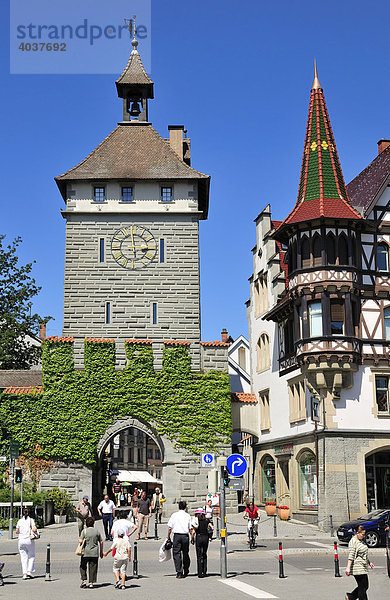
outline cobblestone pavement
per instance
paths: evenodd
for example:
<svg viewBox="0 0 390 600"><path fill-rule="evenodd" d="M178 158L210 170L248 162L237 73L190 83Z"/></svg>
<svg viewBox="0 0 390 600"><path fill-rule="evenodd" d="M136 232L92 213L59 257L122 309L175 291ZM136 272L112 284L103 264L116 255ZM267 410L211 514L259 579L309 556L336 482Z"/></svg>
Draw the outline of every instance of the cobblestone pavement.
<svg viewBox="0 0 390 600"><path fill-rule="evenodd" d="M334 577L333 539L314 527L294 522L277 522L278 538L273 538L273 521L262 514L258 547L251 551L246 544L246 525L241 515L228 516L228 579L223 582L219 576L219 541L214 539L209 548L209 577L200 580L195 576L196 567L195 550L191 548L191 568L189 578L176 580L172 561L160 564L158 560L158 551L166 532L166 523L159 527L160 540L139 541L139 579L128 578L126 591L113 590L112 558L108 557L99 562L98 587L91 593L98 599L106 598L112 593L129 595L140 590L144 600L167 597L171 600L178 600L184 597L190 600L210 598L214 600L236 600L252 598L278 598L282 600L323 600L344 599L346 591L353 591L354 580L345 576L339 579ZM29 581L22 581L16 540L8 540L6 534L0 538L0 560L6 563L4 569L5 585L0 588L0 598L16 600L63 600L67 599L78 600L89 594L92 590L81 590L78 569L79 560L74 553L77 541L77 524L72 524L53 526L44 529L40 540L36 542L36 579ZM380 548L370 552L376 568L370 575L369 598L375 600L388 596L389 582L385 565L385 550ZM279 540L283 541L285 558L284 565L286 579L278 579L278 544ZM49 542L52 547L51 582L45 581L45 565L46 547ZM340 548L340 569L342 573L346 562L346 548ZM101 522L96 525L102 531ZM105 541L105 549L110 544Z"/></svg>

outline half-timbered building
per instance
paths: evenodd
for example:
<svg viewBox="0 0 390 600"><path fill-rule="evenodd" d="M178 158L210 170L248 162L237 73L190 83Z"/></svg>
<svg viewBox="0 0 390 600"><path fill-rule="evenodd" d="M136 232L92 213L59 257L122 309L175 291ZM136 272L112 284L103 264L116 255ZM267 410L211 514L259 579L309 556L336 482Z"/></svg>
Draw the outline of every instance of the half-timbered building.
<svg viewBox="0 0 390 600"><path fill-rule="evenodd" d="M251 490L259 504L275 498L278 504L288 505L295 516L327 528L331 514L336 524L373 509L390 506L390 270L389 260L390 234L390 140L382 140L378 143L379 155L346 187L322 89L316 71L311 93L297 203L283 221L273 221L269 205L256 218L256 244L253 250L253 274L250 279L250 298L247 303L251 353L252 391L259 401L252 408L260 424L259 431L251 431L255 458Z"/></svg>

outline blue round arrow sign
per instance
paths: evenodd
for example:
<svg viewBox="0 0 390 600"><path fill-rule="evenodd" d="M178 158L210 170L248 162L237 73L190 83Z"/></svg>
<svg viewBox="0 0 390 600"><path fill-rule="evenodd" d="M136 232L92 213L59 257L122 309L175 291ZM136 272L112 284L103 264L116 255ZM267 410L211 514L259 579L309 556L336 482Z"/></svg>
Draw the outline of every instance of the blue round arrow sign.
<svg viewBox="0 0 390 600"><path fill-rule="evenodd" d="M235 476L240 476L244 474L247 469L247 461L242 455L238 454L231 454L227 459L227 468L230 475Z"/></svg>

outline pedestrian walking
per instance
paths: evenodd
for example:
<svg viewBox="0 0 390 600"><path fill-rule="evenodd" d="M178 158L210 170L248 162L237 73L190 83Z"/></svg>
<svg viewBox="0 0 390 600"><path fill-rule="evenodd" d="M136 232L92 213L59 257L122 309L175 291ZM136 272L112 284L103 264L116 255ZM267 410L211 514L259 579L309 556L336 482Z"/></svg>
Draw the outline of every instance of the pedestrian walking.
<svg viewBox="0 0 390 600"><path fill-rule="evenodd" d="M25 580L33 578L33 574L35 571L35 540L32 535L37 532L37 529L34 520L30 516L28 508L23 508L23 517L17 522L16 529L16 533L18 536L18 548L20 556L22 569L23 579Z"/></svg>
<svg viewBox="0 0 390 600"><path fill-rule="evenodd" d="M213 525L213 512L212 501L213 500L209 499L206 504L204 508L205 517L210 524Z"/></svg>
<svg viewBox="0 0 390 600"><path fill-rule="evenodd" d="M151 505L150 499L146 497L146 493L147 492L143 491L137 505L136 513L138 529L138 535L137 539L140 539L142 529L144 529L144 539L147 540L148 526L149 518L151 515L152 506Z"/></svg>
<svg viewBox="0 0 390 600"><path fill-rule="evenodd" d="M98 514L102 517L105 535L105 540L112 540L111 535L111 531L113 523L113 520L115 516L115 505L112 500L111 501L108 495L109 494L105 494L103 499L98 506Z"/></svg>
<svg viewBox="0 0 390 600"><path fill-rule="evenodd" d="M152 497L152 509L157 516L156 517L158 520L161 525L162 514L162 511L163 505L165 501L165 496L161 492L160 488L156 487L154 493Z"/></svg>
<svg viewBox="0 0 390 600"><path fill-rule="evenodd" d="M171 541L171 535L173 532L173 556L176 572L176 578L183 578L187 576L189 572L190 564L189 550L190 536L192 542L194 537L194 530L191 523L191 518L186 511L186 502L181 500L178 504L178 511L172 514L168 522L168 532L167 539Z"/></svg>
<svg viewBox="0 0 390 600"><path fill-rule="evenodd" d="M139 490L136 487L131 497L131 507L134 520L136 519L136 514L138 505L138 501L140 498Z"/></svg>
<svg viewBox="0 0 390 600"><path fill-rule="evenodd" d="M113 484L112 487L112 491L114 495L115 499L115 503L116 507L120 507L121 503L121 497L123 493L123 488L121 483L117 477L116 480Z"/></svg>
<svg viewBox="0 0 390 600"><path fill-rule="evenodd" d="M345 571L347 576L353 575L358 586L350 593L346 593L345 600L368 600L367 591L369 586L368 573L368 566L373 570L374 566L370 561L368 557L368 546L364 543L365 529L361 524L357 529L355 534L351 539L348 546L349 552L347 566Z"/></svg>
<svg viewBox="0 0 390 600"><path fill-rule="evenodd" d="M244 518L248 520L247 533L247 544L250 544L250 530L252 526L254 529L254 535L256 536L258 535L258 531L259 515L258 508L253 502L249 502L244 512Z"/></svg>
<svg viewBox="0 0 390 600"><path fill-rule="evenodd" d="M92 508L90 504L88 495L84 495L81 501L77 504L75 508L77 516L78 522L78 532L80 537L81 533L85 527L85 521L87 517L93 517Z"/></svg>
<svg viewBox="0 0 390 600"><path fill-rule="evenodd" d="M128 563L131 559L131 546L127 536L124 530L118 529L117 536L114 540L110 548L102 555L105 557L111 552L115 551L113 570L115 578L115 588L125 589L126 573Z"/></svg>
<svg viewBox="0 0 390 600"><path fill-rule="evenodd" d="M118 536L118 531L123 530L126 537L130 537L138 528L135 524L133 520L129 520L127 511L117 511L117 517L114 522L111 531L111 537L115 540Z"/></svg>
<svg viewBox="0 0 390 600"><path fill-rule="evenodd" d="M193 537L191 542L195 544L197 559L197 574L199 578L203 578L207 576L207 554L209 543L212 539L212 534L213 530L212 526L207 518L204 510L200 508L195 511L195 518L193 521L193 525L195 532L195 542Z"/></svg>
<svg viewBox="0 0 390 600"><path fill-rule="evenodd" d="M87 517L86 522L86 529L82 531L79 541L80 545L85 539L84 546L84 553L81 557L80 564L81 588L86 588L88 583L88 588L93 588L97 580L98 563L98 559L103 557L103 543L101 535L94 527L94 517ZM88 571L88 580L87 577L87 569Z"/></svg>

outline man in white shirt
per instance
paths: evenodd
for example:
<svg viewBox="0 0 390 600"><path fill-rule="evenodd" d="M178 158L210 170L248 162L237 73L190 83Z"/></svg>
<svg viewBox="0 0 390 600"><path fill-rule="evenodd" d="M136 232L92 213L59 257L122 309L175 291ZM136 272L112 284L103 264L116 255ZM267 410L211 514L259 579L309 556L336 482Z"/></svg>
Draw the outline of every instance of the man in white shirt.
<svg viewBox="0 0 390 600"><path fill-rule="evenodd" d="M122 530L124 533L124 537L130 537L138 528L134 523L134 521L127 518L129 512L125 511L117 511L117 518L114 522L111 531L111 535L114 541L118 536L118 531Z"/></svg>
<svg viewBox="0 0 390 600"><path fill-rule="evenodd" d="M103 499L98 506L98 511L103 520L103 524L105 533L105 540L112 540L111 533L110 533L112 528L113 522L115 515L115 505L109 497L108 494L105 494Z"/></svg>
<svg viewBox="0 0 390 600"><path fill-rule="evenodd" d="M194 535L194 530L191 524L191 518L186 511L186 502L181 500L178 504L179 510L172 514L168 522L168 541L171 537L171 533L173 533L173 558L176 570L176 578L182 578L188 576L190 564L189 550L190 534L193 541Z"/></svg>

